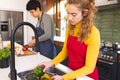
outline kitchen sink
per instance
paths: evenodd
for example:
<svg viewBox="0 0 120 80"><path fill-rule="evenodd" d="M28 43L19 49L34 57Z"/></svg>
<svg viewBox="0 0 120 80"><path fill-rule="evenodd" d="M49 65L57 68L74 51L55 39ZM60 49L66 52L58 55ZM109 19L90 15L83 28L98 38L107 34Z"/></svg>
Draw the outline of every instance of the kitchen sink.
<svg viewBox="0 0 120 80"><path fill-rule="evenodd" d="M29 70L27 71L21 72L17 74L21 80L34 80L34 76L33 78L34 73L33 70ZM49 70L48 68L46 72L49 72L54 73L58 75L61 75L66 74L64 72L56 68L49 68Z"/></svg>

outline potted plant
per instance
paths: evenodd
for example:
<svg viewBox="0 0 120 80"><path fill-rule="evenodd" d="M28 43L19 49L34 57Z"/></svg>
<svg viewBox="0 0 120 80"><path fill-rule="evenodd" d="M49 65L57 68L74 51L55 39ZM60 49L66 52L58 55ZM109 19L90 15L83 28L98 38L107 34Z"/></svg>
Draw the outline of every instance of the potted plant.
<svg viewBox="0 0 120 80"><path fill-rule="evenodd" d="M5 68L9 67L9 62L11 51L10 53L10 48L3 48L5 49L0 49L0 68Z"/></svg>

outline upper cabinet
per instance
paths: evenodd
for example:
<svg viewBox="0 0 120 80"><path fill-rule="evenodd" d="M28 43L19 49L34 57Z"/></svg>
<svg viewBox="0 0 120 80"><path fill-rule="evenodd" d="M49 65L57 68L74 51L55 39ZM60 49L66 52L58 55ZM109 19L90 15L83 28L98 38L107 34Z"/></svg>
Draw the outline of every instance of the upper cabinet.
<svg viewBox="0 0 120 80"><path fill-rule="evenodd" d="M120 0L95 0L95 5L99 7L99 6L103 6L116 4L120 4Z"/></svg>

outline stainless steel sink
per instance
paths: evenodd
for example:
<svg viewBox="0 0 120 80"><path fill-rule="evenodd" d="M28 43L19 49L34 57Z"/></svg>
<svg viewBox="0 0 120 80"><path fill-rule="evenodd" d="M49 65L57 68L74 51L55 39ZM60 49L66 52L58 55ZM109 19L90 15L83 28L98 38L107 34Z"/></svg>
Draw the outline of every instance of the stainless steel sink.
<svg viewBox="0 0 120 80"><path fill-rule="evenodd" d="M27 71L21 72L17 74L20 78L22 80L34 80L33 74L34 76L33 70L29 70ZM56 68L50 68L46 71L49 72L54 73L58 75L61 75L66 74L64 72Z"/></svg>

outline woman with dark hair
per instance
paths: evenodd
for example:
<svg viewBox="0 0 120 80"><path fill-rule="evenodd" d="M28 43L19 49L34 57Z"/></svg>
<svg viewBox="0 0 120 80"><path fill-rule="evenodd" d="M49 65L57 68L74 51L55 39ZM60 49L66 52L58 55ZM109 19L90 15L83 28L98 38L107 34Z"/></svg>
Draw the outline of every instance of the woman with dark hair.
<svg viewBox="0 0 120 80"><path fill-rule="evenodd" d="M53 42L54 31L54 27L52 18L47 14L41 11L41 6L39 1L37 0L31 0L27 3L26 8L26 10L29 11L29 12L33 17L38 19L38 23L37 23L36 27L38 34L39 48L40 51L39 52L43 55L47 57L52 59L56 54L54 48L55 50ZM29 42L28 46L31 47L33 47L35 44L36 40L34 38L33 40Z"/></svg>
<svg viewBox="0 0 120 80"><path fill-rule="evenodd" d="M54 80L72 80L76 78L81 77L86 75L94 79L94 80L98 80L98 74L96 66L97 59L99 51L100 43L100 35L99 31L95 26L93 21L94 17L94 13L96 12L96 9L94 5L94 0L67 0L66 6L66 10L68 15L68 25L66 31L66 35L64 45L62 50L52 61L48 62L43 62L38 65L45 65L45 67L44 71L48 68L52 66L55 66L61 62L66 58L68 57L68 67L74 71L65 74L61 76L60 75L56 75L51 78Z"/></svg>

